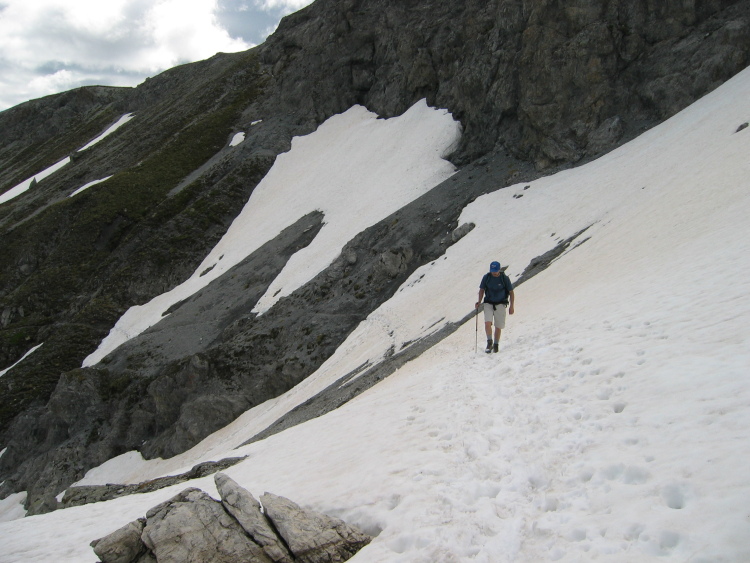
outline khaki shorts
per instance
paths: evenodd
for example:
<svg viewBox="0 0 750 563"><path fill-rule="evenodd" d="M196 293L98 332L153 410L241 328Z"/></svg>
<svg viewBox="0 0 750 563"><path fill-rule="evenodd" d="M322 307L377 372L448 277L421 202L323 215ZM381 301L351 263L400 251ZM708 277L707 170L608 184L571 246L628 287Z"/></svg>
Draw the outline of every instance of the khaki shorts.
<svg viewBox="0 0 750 563"><path fill-rule="evenodd" d="M506 314L507 306L503 304L498 304L494 306L494 312L493 309L493 305L489 303L483 303L485 323L494 322L495 328L505 329Z"/></svg>

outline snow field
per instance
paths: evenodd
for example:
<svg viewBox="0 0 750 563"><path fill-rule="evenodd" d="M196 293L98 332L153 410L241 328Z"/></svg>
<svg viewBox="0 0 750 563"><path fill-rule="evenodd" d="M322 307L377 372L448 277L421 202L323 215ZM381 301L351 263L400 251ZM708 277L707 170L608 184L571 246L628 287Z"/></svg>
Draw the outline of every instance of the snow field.
<svg viewBox="0 0 750 563"><path fill-rule="evenodd" d="M270 171L254 190L248 203L224 236L187 281L144 305L133 307L124 314L97 350L84 360L83 366L93 365L118 346L159 321L163 312L175 303L188 297L224 273L306 214L317 210L324 212L325 224L312 243L293 256L254 309L261 313L311 279L337 257L343 245L357 234L423 194L454 172L454 167L443 158L452 151L460 136L460 126L446 111L431 109L421 100L400 117L384 120L359 105L329 119L310 135L294 138L290 152L279 155Z"/></svg>
<svg viewBox="0 0 750 563"><path fill-rule="evenodd" d="M749 313L750 251L748 176L750 133L734 133L750 114L750 71L746 71L677 116L592 164L481 197L465 209L460 222L474 221L478 226L438 260L419 269L388 302L372 313L317 373L283 396L256 407L191 450L170 460L142 461L137 453L126 454L88 473L84 483L135 482L183 470L200 461L247 454L249 458L225 472L257 496L267 490L357 525L378 537L350 561L357 563L600 561L619 563L665 561L700 563L750 561L750 483L746 469L750 455ZM374 387L335 411L259 442L233 449L285 412L363 363L463 316L473 307L480 279L492 259L508 265L513 280L532 259L587 226L591 227L547 270L518 287L516 314L508 319L499 354L475 353L476 329L472 321ZM95 561L87 542L127 523L189 485L216 494L211 477L163 490L0 524L3 543L0 561ZM54 544L43 541L40 531L56 537Z"/></svg>
<svg viewBox="0 0 750 563"><path fill-rule="evenodd" d="M27 493L25 492L15 493L10 495L4 499L0 500L0 522L10 521L23 518L27 511L23 508L27 497Z"/></svg>

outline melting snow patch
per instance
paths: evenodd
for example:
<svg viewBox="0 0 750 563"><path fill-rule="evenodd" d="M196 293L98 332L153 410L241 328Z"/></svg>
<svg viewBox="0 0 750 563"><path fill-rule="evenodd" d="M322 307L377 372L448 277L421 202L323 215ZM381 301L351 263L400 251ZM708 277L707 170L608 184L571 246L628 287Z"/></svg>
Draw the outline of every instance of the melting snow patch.
<svg viewBox="0 0 750 563"><path fill-rule="evenodd" d="M77 189L67 197L72 197L82 192L92 186L106 181L113 176L110 175L102 179L92 181Z"/></svg>
<svg viewBox="0 0 750 563"><path fill-rule="evenodd" d="M102 140L106 137L113 133L123 125L129 121L135 116L132 112L128 114L124 115L114 124L107 129L101 134L97 137L78 150L77 152L80 152L86 150Z"/></svg>
<svg viewBox="0 0 750 563"><path fill-rule="evenodd" d="M242 143L245 139L245 133L243 132L239 132L234 135L229 145L231 147L237 146L238 145Z"/></svg>
<svg viewBox="0 0 750 563"><path fill-rule="evenodd" d="M0 195L0 204L8 201L20 195L25 192L31 187L33 183L38 182L50 175L69 163L71 161L70 157L67 157L39 173L25 180L16 186Z"/></svg>
<svg viewBox="0 0 750 563"><path fill-rule="evenodd" d="M19 364L26 358L34 352L44 344L42 343L32 348L28 351L16 362L12 365L0 371L0 377L6 374L11 369Z"/></svg>

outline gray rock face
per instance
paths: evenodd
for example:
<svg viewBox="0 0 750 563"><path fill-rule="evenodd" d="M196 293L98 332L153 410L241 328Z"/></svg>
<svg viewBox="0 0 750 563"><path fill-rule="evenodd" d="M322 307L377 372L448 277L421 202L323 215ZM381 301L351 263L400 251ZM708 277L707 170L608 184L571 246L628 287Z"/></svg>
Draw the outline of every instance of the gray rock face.
<svg viewBox="0 0 750 563"><path fill-rule="evenodd" d="M197 489L187 489L172 499L150 510L147 514L147 522L143 530L142 537L143 542L160 563L234 563L241 561L267 563L271 561L260 548L245 535L237 522L220 507L222 506L205 493Z"/></svg>
<svg viewBox="0 0 750 563"><path fill-rule="evenodd" d="M218 502L199 489L189 488L148 511L145 518L130 523L107 536L93 541L91 545L102 563L144 563L155 561L162 563L328 563L345 561L370 542L372 538L340 520L302 509L291 501L267 493L263 498L273 508L262 514L260 505L251 494L221 472L215 478L222 501ZM290 554L283 541L288 541L294 555ZM284 540L280 538L275 529L279 530Z"/></svg>
<svg viewBox="0 0 750 563"><path fill-rule="evenodd" d="M224 507L238 522L251 538L262 547L271 560L277 563L291 563L293 559L261 511L260 503L246 490L241 487L224 473L218 473L214 479Z"/></svg>
<svg viewBox="0 0 750 563"><path fill-rule="evenodd" d="M305 563L323 563L345 561L370 542L371 538L360 531L335 518L303 509L291 501L282 497L267 493L260 497L266 512L298 561Z"/></svg>
<svg viewBox="0 0 750 563"><path fill-rule="evenodd" d="M145 523L145 519L140 519L126 525L107 536L98 540L94 540L91 544L96 554L103 563L130 563L139 559L146 552L146 548L141 539Z"/></svg>
<svg viewBox="0 0 750 563"><path fill-rule="evenodd" d="M747 65L750 36L747 2L713 1L682 3L655 3L631 0L562 2L506 0L437 0L404 2L399 0L316 1L311 7L286 18L261 50L262 61L273 66L278 94L305 114L331 114L357 102L386 115L397 115L424 96L430 104L449 108L463 123L466 132L457 159L464 163L500 145L543 169L557 163L576 161L612 147L626 130L670 116ZM304 76L314 76L317 60L329 62L329 80L307 83ZM606 138L600 129L611 119L622 120L623 129L610 129Z"/></svg>

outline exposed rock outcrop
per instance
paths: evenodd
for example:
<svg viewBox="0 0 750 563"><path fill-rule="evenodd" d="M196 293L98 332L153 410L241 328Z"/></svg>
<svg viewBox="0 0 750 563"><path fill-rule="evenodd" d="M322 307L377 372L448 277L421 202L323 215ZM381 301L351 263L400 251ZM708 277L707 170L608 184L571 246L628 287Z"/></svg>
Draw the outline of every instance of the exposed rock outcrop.
<svg viewBox="0 0 750 563"><path fill-rule="evenodd" d="M148 511L145 518L134 521L91 544L102 563L216 563L325 563L346 561L371 541L371 537L338 519L301 508L287 499L266 493L262 498L264 510L250 493L224 474L218 473L215 478L222 502L216 501L199 489L189 488Z"/></svg>
<svg viewBox="0 0 750 563"><path fill-rule="evenodd" d="M331 561L346 561L370 542L371 538L352 526L348 525L339 519L303 509L291 501L282 497L266 493L261 498L265 512L297 560L303 563L325 563Z"/></svg>
<svg viewBox="0 0 750 563"><path fill-rule="evenodd" d="M653 3L642 0L581 0L574 2L499 0L436 1L350 0L316 3L282 21L278 32L265 43L260 60L273 66L274 88L301 115L329 115L358 102L384 115L398 115L423 96L432 105L449 108L463 123L466 132L456 159L464 163L499 146L544 168L556 164L574 162L614 146L624 133L672 115L746 66L749 60L750 34L747 3L715 0L684 3ZM309 83L303 77L315 75L317 60L329 63L328 80Z"/></svg>
<svg viewBox="0 0 750 563"><path fill-rule="evenodd" d="M223 509L221 504L199 489L190 488L147 512L145 525L141 537L144 544L160 563L200 563L204 562L229 563L240 561L263 563L270 563L270 559L266 556L262 549L245 534L239 524Z"/></svg>
<svg viewBox="0 0 750 563"><path fill-rule="evenodd" d="M228 458L215 462L206 462L198 464L185 473L157 478L137 484L115 484L84 486L78 486L67 489L58 507L64 508L105 501L133 494L142 494L147 493L212 474L232 466L244 460L244 456L237 458Z"/></svg>
<svg viewBox="0 0 750 563"><path fill-rule="evenodd" d="M292 556L267 519L261 511L261 507L257 500L247 491L239 486L231 478L220 472L214 479L224 507L229 513L233 515L242 527L264 550L273 562L280 563L289 563L293 561Z"/></svg>

